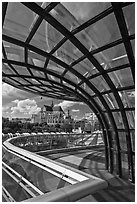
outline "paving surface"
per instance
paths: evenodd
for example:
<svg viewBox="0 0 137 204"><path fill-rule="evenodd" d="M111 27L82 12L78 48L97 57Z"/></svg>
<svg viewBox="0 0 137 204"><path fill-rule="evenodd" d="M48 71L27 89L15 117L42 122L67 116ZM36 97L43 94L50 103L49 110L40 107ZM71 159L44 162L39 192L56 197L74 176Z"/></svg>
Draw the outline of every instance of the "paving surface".
<svg viewBox="0 0 137 204"><path fill-rule="evenodd" d="M101 190L98 192L92 195L87 196L87 197L80 200L77 202L135 202L135 185L131 184L128 180L121 179L109 173L105 170L105 159L104 150L100 149L96 151L95 150L91 151L92 150L84 150L72 152L53 154L49 154L51 155L45 156L51 159L70 166L78 169L87 173L94 175L107 181L108 185L107 189L103 190Z"/></svg>

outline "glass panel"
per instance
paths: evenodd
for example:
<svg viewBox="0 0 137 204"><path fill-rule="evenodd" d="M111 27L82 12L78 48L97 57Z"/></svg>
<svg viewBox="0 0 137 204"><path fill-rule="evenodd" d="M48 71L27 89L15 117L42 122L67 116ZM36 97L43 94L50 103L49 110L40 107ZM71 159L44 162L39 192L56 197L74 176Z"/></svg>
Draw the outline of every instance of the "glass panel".
<svg viewBox="0 0 137 204"><path fill-rule="evenodd" d="M135 33L135 4L133 4L128 6L127 6L123 8L123 11L125 19L129 34L130 35Z"/></svg>
<svg viewBox="0 0 137 204"><path fill-rule="evenodd" d="M89 51L93 50L107 44L112 42L120 38L120 33L115 17L113 13L104 18L92 25L87 28L85 34L83 30L75 36L86 46ZM83 40L84 38L84 42Z"/></svg>
<svg viewBox="0 0 137 204"><path fill-rule="evenodd" d="M93 96L95 94L92 89L91 89L84 83L80 86L91 96Z"/></svg>
<svg viewBox="0 0 137 204"><path fill-rule="evenodd" d="M121 91L118 92L122 101L125 108L130 107L135 107L135 90L125 90L127 91L123 91L119 92Z"/></svg>
<svg viewBox="0 0 137 204"><path fill-rule="evenodd" d="M42 67L44 67L45 62L37 59L32 59L35 66Z"/></svg>
<svg viewBox="0 0 137 204"><path fill-rule="evenodd" d="M23 78L19 77L18 78L16 77L11 77L14 79L18 82L22 83L24 86L29 83L29 79L27 83ZM10 81L9 78L8 81ZM19 84L18 84L19 86L21 85ZM12 82L15 83L17 82Z"/></svg>
<svg viewBox="0 0 137 204"><path fill-rule="evenodd" d="M64 81L63 80L63 84L68 87L69 87L74 90L75 88L75 87L71 85Z"/></svg>
<svg viewBox="0 0 137 204"><path fill-rule="evenodd" d="M60 83L60 79L56 77L49 74L47 74L47 75L50 81L51 80L52 80Z"/></svg>
<svg viewBox="0 0 137 204"><path fill-rule="evenodd" d="M94 99L103 111L104 109L105 111L105 109L102 103L98 97L95 97Z"/></svg>
<svg viewBox="0 0 137 204"><path fill-rule="evenodd" d="M42 80L45 80L45 76L43 72L41 71L39 71L31 69L31 70L34 75L34 77L39 77L44 79Z"/></svg>
<svg viewBox="0 0 137 204"><path fill-rule="evenodd" d="M76 25L75 24L77 25L77 23L75 19L71 14L72 13L69 13L67 9L62 5L64 3L61 3L59 4L53 9L49 12L51 16L52 15L58 22L59 20L59 24L60 22L66 29L71 30L72 30L72 27Z"/></svg>
<svg viewBox="0 0 137 204"><path fill-rule="evenodd" d="M56 51L55 56L56 57L60 59L65 62L65 63L70 64L79 58L83 55L79 49L68 40Z"/></svg>
<svg viewBox="0 0 137 204"><path fill-rule="evenodd" d="M42 67L44 66L46 59L47 58L43 56L30 50L28 52L28 63L34 65Z"/></svg>
<svg viewBox="0 0 137 204"><path fill-rule="evenodd" d="M5 19L4 24L4 28L3 33L20 40L25 41L31 29L31 25L32 25L36 15L32 11L22 4L18 2L13 2L15 3L9 2L8 1L8 5Z"/></svg>
<svg viewBox="0 0 137 204"><path fill-rule="evenodd" d="M12 197L16 202L20 202L28 199L32 197L16 182L13 178L11 178L3 169L2 174L2 183L3 185L10 194Z"/></svg>
<svg viewBox="0 0 137 204"><path fill-rule="evenodd" d="M94 55L101 65L103 65L104 69L108 69L110 68L117 67L124 64L129 63L127 56L126 50L125 49L124 44L120 44L118 45L113 47L109 49L107 49Z"/></svg>
<svg viewBox="0 0 137 204"><path fill-rule="evenodd" d="M112 113L115 120L116 125L118 129L123 129L124 127L123 120L120 112L114 112Z"/></svg>
<svg viewBox="0 0 137 204"><path fill-rule="evenodd" d="M80 65L80 63L76 65L72 68L74 69L83 76L89 76L89 74L90 73L86 72L85 68ZM79 80L81 80L80 78Z"/></svg>
<svg viewBox="0 0 137 204"><path fill-rule="evenodd" d="M11 79L12 78L3 77L3 79L5 83L8 82L11 84L19 85L18 81L16 82Z"/></svg>
<svg viewBox="0 0 137 204"><path fill-rule="evenodd" d="M109 128L112 129L112 127L110 119L108 113L104 113L105 117L105 118L107 121L109 125Z"/></svg>
<svg viewBox="0 0 137 204"><path fill-rule="evenodd" d="M111 93L107 94L103 95L103 96L109 107L111 109L119 108L115 98L113 94Z"/></svg>
<svg viewBox="0 0 137 204"><path fill-rule="evenodd" d="M20 157L13 155L10 153L6 153L4 156L3 161L9 165L12 168L20 174L35 186L42 191L42 192L47 193L56 189L59 188L70 185L70 184L63 180L62 174L60 177L58 177L47 171L42 169L43 168L38 167L35 165L25 160L20 158ZM63 181L63 185L61 186L60 184L61 180ZM58 170L53 171L56 173L57 171ZM60 178L62 177L62 179Z"/></svg>
<svg viewBox="0 0 137 204"><path fill-rule="evenodd" d="M49 52L62 40L64 36L51 25L45 21L45 25L44 26L45 30L44 34L45 32L45 38L48 50L46 51Z"/></svg>
<svg viewBox="0 0 137 204"><path fill-rule="evenodd" d="M97 48L99 46L96 45L92 39L92 35L88 35L90 34L84 30L82 30L82 31L75 35L80 42L86 47L88 51L91 51Z"/></svg>
<svg viewBox="0 0 137 204"><path fill-rule="evenodd" d="M38 81L41 82L47 87L52 86L49 82L45 81L45 79L41 80Z"/></svg>
<svg viewBox="0 0 137 204"><path fill-rule="evenodd" d="M35 87L37 86L33 87L32 87L35 91L42 92L44 90L39 87ZM38 83L38 85L39 85L39 84ZM46 93L46 90L45 91Z"/></svg>
<svg viewBox="0 0 137 204"><path fill-rule="evenodd" d="M10 68L12 67L8 67L10 66L6 63L3 63L2 66L3 72L6 74L15 74L15 72Z"/></svg>
<svg viewBox="0 0 137 204"><path fill-rule="evenodd" d="M40 84L36 79L32 78L31 79L30 77L29 82L35 85ZM33 87L32 85L31 88Z"/></svg>
<svg viewBox="0 0 137 204"><path fill-rule="evenodd" d="M24 62L24 48L8 42L3 41L3 43L7 57L9 60L12 60Z"/></svg>
<svg viewBox="0 0 137 204"><path fill-rule="evenodd" d="M113 72L109 73L108 74L110 78L111 79L113 84L114 84L116 88L119 88L120 86L120 81L119 77L115 72L114 70Z"/></svg>
<svg viewBox="0 0 137 204"><path fill-rule="evenodd" d="M23 66L13 65L12 65L15 69L20 75L26 75L26 76L30 75L30 73L27 68ZM18 79L17 77L16 79Z"/></svg>
<svg viewBox="0 0 137 204"><path fill-rule="evenodd" d="M116 173L118 173L118 167L117 154L116 152L113 152L113 157L114 171Z"/></svg>
<svg viewBox="0 0 137 204"><path fill-rule="evenodd" d="M57 30L44 20L43 20L38 29L33 37L31 41L31 44L47 52L50 52L55 46L63 37L63 35L59 32Z"/></svg>
<svg viewBox="0 0 137 204"><path fill-rule="evenodd" d="M93 78L89 81L101 92L106 90L110 90L110 89L108 85L102 76L98 76L98 77Z"/></svg>
<svg viewBox="0 0 137 204"><path fill-rule="evenodd" d="M127 144L126 137L126 133L124 132L118 132L120 144L121 149L123 150L127 150Z"/></svg>
<svg viewBox="0 0 137 204"><path fill-rule="evenodd" d="M128 164L128 155L123 153L121 154L122 166L122 174L123 178L128 179L129 179L129 175Z"/></svg>
<svg viewBox="0 0 137 204"><path fill-rule="evenodd" d="M64 77L69 80L76 84L80 81L79 80L77 76L76 76L72 73L68 71L65 75Z"/></svg>
<svg viewBox="0 0 137 204"><path fill-rule="evenodd" d="M98 71L88 59L84 59L84 60L80 62L74 66L72 67L75 69L79 72L83 74L81 75L86 74L86 78L87 77L91 75L95 75L94 74L98 73Z"/></svg>
<svg viewBox="0 0 137 204"><path fill-rule="evenodd" d="M58 5L55 9L56 13L55 11L54 17L56 17L60 23L61 23L69 30L71 30L77 27L81 24L92 18L112 5L108 2L71 2L73 3L67 2L62 2L62 3ZM86 13L85 11L86 9Z"/></svg>
<svg viewBox="0 0 137 204"><path fill-rule="evenodd" d="M48 69L58 74L59 75L61 75L65 70L65 68L52 61L51 60L48 64L47 69Z"/></svg>
<svg viewBox="0 0 137 204"><path fill-rule="evenodd" d="M129 126L130 129L135 129L135 112L133 111L126 111L126 114Z"/></svg>
<svg viewBox="0 0 137 204"><path fill-rule="evenodd" d="M118 82L119 80L119 86L121 87L125 87L134 85L133 79L132 75L131 70L130 68L126 68L124 69L123 69L113 72L114 73L117 80ZM110 74L109 75L110 77ZM112 74L111 75L112 77Z"/></svg>

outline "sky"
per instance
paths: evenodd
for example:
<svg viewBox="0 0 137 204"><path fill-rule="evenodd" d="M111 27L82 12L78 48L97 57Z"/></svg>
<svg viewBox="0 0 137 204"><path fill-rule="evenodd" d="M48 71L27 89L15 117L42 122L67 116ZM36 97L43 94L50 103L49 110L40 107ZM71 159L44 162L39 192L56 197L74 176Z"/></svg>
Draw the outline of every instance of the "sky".
<svg viewBox="0 0 137 204"><path fill-rule="evenodd" d="M11 86L5 83L2 83L2 116L7 118L7 117L11 119L12 118L30 118L32 114L37 114L40 110L43 105L51 105L52 101L56 107L57 105L61 106L65 113L66 115L67 113L67 111L70 110L70 113L72 117L76 120L78 120L82 119L85 115L85 113L90 113L91 111L87 105L82 102L65 101L61 100L54 99L45 97L40 97L42 96L32 94L28 92L26 92Z"/></svg>

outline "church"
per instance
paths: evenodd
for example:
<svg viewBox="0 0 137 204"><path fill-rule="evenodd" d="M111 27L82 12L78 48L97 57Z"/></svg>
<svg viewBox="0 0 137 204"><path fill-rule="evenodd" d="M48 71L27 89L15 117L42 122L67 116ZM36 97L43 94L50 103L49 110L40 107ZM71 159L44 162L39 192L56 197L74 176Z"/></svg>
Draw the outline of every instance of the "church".
<svg viewBox="0 0 137 204"><path fill-rule="evenodd" d="M54 125L58 124L62 125L64 123L65 115L64 111L63 111L61 106L54 106L53 103L53 101L51 105L51 106L46 105L45 104L43 108L41 108L40 115L41 123L47 122L46 123L49 125Z"/></svg>
<svg viewBox="0 0 137 204"><path fill-rule="evenodd" d="M65 115L64 111L63 111L61 106L54 106L53 101L51 105L44 105L41 109L41 111L37 114L33 114L31 118L31 122L34 123L45 123L49 125L53 125L53 126L57 124L63 125L61 124L63 124L65 119Z"/></svg>

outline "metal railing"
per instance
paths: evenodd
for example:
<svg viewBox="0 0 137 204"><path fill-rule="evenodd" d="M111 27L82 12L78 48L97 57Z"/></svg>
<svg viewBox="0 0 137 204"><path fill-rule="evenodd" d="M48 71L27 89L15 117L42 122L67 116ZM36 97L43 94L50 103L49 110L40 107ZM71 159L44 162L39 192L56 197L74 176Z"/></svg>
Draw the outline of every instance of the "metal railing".
<svg viewBox="0 0 137 204"><path fill-rule="evenodd" d="M44 151L42 150L60 149L65 148L85 146L86 147L90 145L97 145L104 144L103 140L103 136L101 131L97 131L90 134L85 134L79 133L81 134L68 133L70 134L64 133L49 133L33 134L28 135L24 136L24 134L21 136L12 135L12 138L15 138L10 142L14 145L30 151L33 152Z"/></svg>
<svg viewBox="0 0 137 204"><path fill-rule="evenodd" d="M53 200L57 201L73 200L77 200L85 196L94 192L98 189L107 187L106 181L78 170L43 157L18 147L11 143L18 138L11 138L3 143L3 160L2 165L4 174L12 179L11 184L13 180L30 196L22 198L26 201L30 197L35 200L29 200L32 201L44 199L46 201L53 201ZM12 201L17 200L15 195L13 196L9 190L4 182L5 186L3 186L3 195L7 200ZM82 191L84 193L79 193ZM72 199L72 194L74 198ZM70 190L73 189L73 191ZM75 191L75 196L74 194Z"/></svg>

